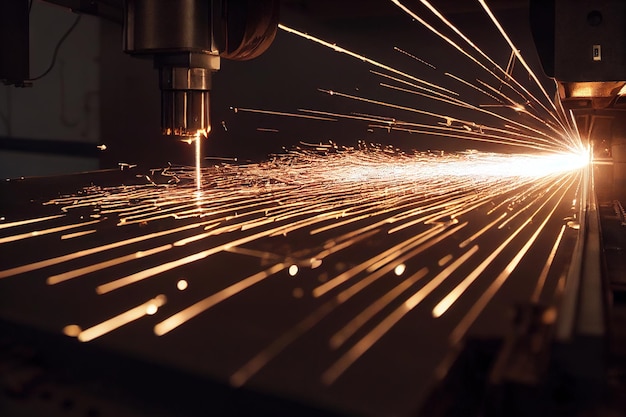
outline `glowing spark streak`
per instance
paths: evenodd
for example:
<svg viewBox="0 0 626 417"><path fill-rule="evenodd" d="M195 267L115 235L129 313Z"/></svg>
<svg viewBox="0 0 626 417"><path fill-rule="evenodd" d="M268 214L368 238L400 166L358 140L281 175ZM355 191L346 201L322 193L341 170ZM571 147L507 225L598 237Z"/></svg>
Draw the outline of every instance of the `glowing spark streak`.
<svg viewBox="0 0 626 417"><path fill-rule="evenodd" d="M447 72L443 74L447 76L448 76L458 81L471 88L472 88L497 102L502 103L500 99L484 90L465 80L453 74Z"/></svg>
<svg viewBox="0 0 626 417"><path fill-rule="evenodd" d="M337 307L378 279L395 268L395 265L389 265L369 276L364 280L345 290L332 299L325 303L287 332L277 339L243 366L231 376L230 383L234 386L240 386L245 383L271 360L275 357L289 345L299 337L318 323ZM404 255L398 262L404 262L413 257L452 234L464 227L468 223L465 223L449 231L445 236L441 237L434 242L429 242Z"/></svg>
<svg viewBox="0 0 626 417"><path fill-rule="evenodd" d="M378 222L372 224L360 230L374 229L389 223L393 223L431 210L437 207L440 196L436 196L438 197L422 199L418 208L406 212L402 215L384 219ZM313 235L319 233L357 221L371 217L371 213L367 214L331 224L311 231L310 234ZM401 204L397 202L392 203L393 208L377 211L375 215L386 214L397 209L404 210L415 205L415 203ZM493 197L489 195L484 198L477 201L475 205L470 205L467 209L456 212L457 217L467 211L470 211L489 201ZM453 196L459 189L449 191ZM430 205L425 205L431 201L435 202ZM420 220L427 220L429 217L424 217ZM453 201L452 197L449 201ZM472 199L468 199L468 202ZM444 189L443 191L447 193Z"/></svg>
<svg viewBox="0 0 626 417"><path fill-rule="evenodd" d="M265 231L229 242L198 253L181 258L177 260L162 264L109 282L96 287L96 292L101 295L105 294L123 287L152 277L156 275L205 258L219 252L227 250L232 247L241 245L255 240L261 237L268 236L276 230L274 229Z"/></svg>
<svg viewBox="0 0 626 417"><path fill-rule="evenodd" d="M63 214L59 215L56 215L25 220L18 221L7 223L0 224L0 230L13 227L25 225L49 220L58 218L66 216Z"/></svg>
<svg viewBox="0 0 626 417"><path fill-rule="evenodd" d="M500 82L512 88L507 82L492 71L470 54L450 38L439 31L419 16L405 6L398 0L390 0L406 13L449 44L462 54L486 71ZM454 30L459 31L456 29L450 24L451 28ZM478 47L474 46L474 48L478 50Z"/></svg>
<svg viewBox="0 0 626 417"><path fill-rule="evenodd" d="M351 95L331 90L317 89L321 92L336 96L378 105L385 107L393 108L410 112L440 118L445 120L451 117L439 114L426 111L409 107L399 105L391 103ZM458 121L456 118L450 118L454 121Z"/></svg>
<svg viewBox="0 0 626 417"><path fill-rule="evenodd" d="M535 303L539 303L542 290L544 286L551 266L563 236L566 229L566 225L562 225L560 232L556 239L552 249L541 272L536 286L532 296L531 297L531 302Z"/></svg>
<svg viewBox="0 0 626 417"><path fill-rule="evenodd" d="M554 114L550 111L535 97L496 63L447 19L435 8L427 0L420 0L426 7L476 51L477 51L509 79L510 79L546 111L549 116L553 118L565 129L565 128ZM498 76L477 60L467 53L453 41L439 32L416 15L403 5L397 0L392 0L392 2L399 6L403 10L439 36L473 61L503 84L514 90L519 95L524 97L502 78ZM530 75L531 75L550 103L555 111L554 105L541 84L532 71L526 64L524 66ZM525 63L519 51L512 43L502 28L499 28L502 34L509 42L510 47L523 64ZM489 10L488 12L498 27L499 25ZM484 7L488 6L480 0Z"/></svg>
<svg viewBox="0 0 626 417"><path fill-rule="evenodd" d="M464 203L473 199L473 195L465 198L461 198L451 199L435 206L429 208L424 211L429 211L439 209L444 209L444 212L435 213L430 215L415 219L395 227L389 230L387 234L392 234L410 227L423 222L428 222L428 221L441 216L446 216L456 208L448 209L448 207L454 204L459 206Z"/></svg>
<svg viewBox="0 0 626 417"><path fill-rule="evenodd" d="M288 346L300 336L312 328L333 310L337 305L336 300L331 300L325 303L314 312L308 316L288 332L284 333L266 348L254 357L232 375L229 380L230 384L235 387L239 387L244 384L261 369Z"/></svg>
<svg viewBox="0 0 626 417"><path fill-rule="evenodd" d="M358 59L362 61L402 76L412 80L449 93L455 95L459 94L450 90L415 77L391 67L366 57L350 51L338 46L322 40L314 36L304 33L281 24L277 26L283 30L332 49L337 52L343 53L350 56Z"/></svg>
<svg viewBox="0 0 626 417"><path fill-rule="evenodd" d="M381 297L360 313L340 330L331 337L329 344L332 349L336 349L340 347L355 333L366 323L405 291L417 282L427 274L428 269L424 267L403 281Z"/></svg>
<svg viewBox="0 0 626 417"><path fill-rule="evenodd" d="M290 344L299 337L318 323L338 306L346 301L370 284L395 268L395 265L388 266L371 275L365 280L342 292L332 299L325 303L312 313L254 357L240 369L231 376L230 381L233 386L241 386ZM455 228L439 239L435 242L431 242L419 247L402 257L398 262L403 262L413 257L452 234L464 227L466 223Z"/></svg>
<svg viewBox="0 0 626 417"><path fill-rule="evenodd" d="M279 259L284 258L280 256L266 251L249 249L240 247L233 247L225 250L225 251L231 253L239 254L253 257L264 260L269 259L276 261Z"/></svg>
<svg viewBox="0 0 626 417"><path fill-rule="evenodd" d="M391 127L391 130L401 131L413 133L418 133L427 134L435 136L440 136L459 139L476 141L480 142L493 143L512 146L523 147L544 151L554 151L554 149L536 145L519 143L513 143L510 139L504 140L488 139L484 138L485 134L478 137L468 136L469 135L451 134L422 130L409 129L396 127Z"/></svg>
<svg viewBox="0 0 626 417"><path fill-rule="evenodd" d="M434 317L439 317L445 313L456 301L463 293L484 271L493 261L522 231L527 226L532 223L533 219L549 202L554 196L564 188L563 183L559 188L552 193L531 216L530 216L506 239L469 275L444 297L434 308L432 312ZM559 202L562 200L563 196L560 197ZM556 208L551 211L553 213Z"/></svg>
<svg viewBox="0 0 626 417"><path fill-rule="evenodd" d="M73 253L32 263L6 270L0 272L0 279L33 271L39 269L76 259L86 256L116 248L155 238L177 233L201 226L207 223L198 223L160 232L154 233L125 240L119 241L109 244L93 248L83 250Z"/></svg>
<svg viewBox="0 0 626 417"><path fill-rule="evenodd" d="M503 222L498 226L498 229L502 229L508 224L527 210L531 208L537 203L537 199L533 199L530 203L525 205L524 207L520 209L514 214L509 217ZM541 182L546 186L547 186L551 179L547 179ZM562 181L555 181L553 180L555 185L559 184Z"/></svg>
<svg viewBox="0 0 626 417"><path fill-rule="evenodd" d="M394 46L394 50L399 52L427 66L428 66L433 69L435 69L437 68L433 65L413 55L408 52L403 50L400 48Z"/></svg>
<svg viewBox="0 0 626 417"><path fill-rule="evenodd" d="M443 266L453 259L453 255L451 254L449 254L445 256L438 261L438 266L442 267Z"/></svg>
<svg viewBox="0 0 626 417"><path fill-rule="evenodd" d="M343 355L329 368L322 375L322 382L327 385L331 385L355 362L364 354L397 323L416 306L435 288L464 263L478 250L478 246L475 246L432 279L428 284L413 295L384 319L372 330Z"/></svg>
<svg viewBox="0 0 626 417"><path fill-rule="evenodd" d="M307 109L297 109L300 111L308 113L324 115L343 118L348 119L369 121L372 122L379 122L382 120L387 123L393 123L392 121L388 121L379 117L367 116L357 115L351 114L349 115L323 111Z"/></svg>
<svg viewBox="0 0 626 417"><path fill-rule="evenodd" d="M201 162L201 139L202 135L199 130L195 137L195 165L196 173L195 171L196 179L196 188L199 192L202 187Z"/></svg>
<svg viewBox="0 0 626 417"><path fill-rule="evenodd" d="M188 321L194 317L248 288L258 283L284 269L286 265L282 263L278 263L272 267L248 277L208 297L186 308L155 325L154 332L157 336L162 336Z"/></svg>
<svg viewBox="0 0 626 417"><path fill-rule="evenodd" d="M192 203L184 205L168 208L163 208L157 211L162 214L158 216L132 215L126 217L119 223L128 224L141 223L147 219L152 220L173 217L179 217L182 213L178 211L186 207L194 208L190 212L197 214L197 203ZM241 205L238 199L234 199L234 202L230 204L226 204L226 201L222 201L222 205L209 213L216 215L231 212L232 208L234 207L240 210L250 207L256 207L263 201L271 201L271 198L259 199L259 200L246 205ZM158 210L158 207L154 208Z"/></svg>
<svg viewBox="0 0 626 417"><path fill-rule="evenodd" d="M139 319L143 317L156 307L157 309L166 303L166 298L163 294L158 296L140 305L107 320L92 327L81 331L78 335L78 340L82 342L88 342L104 335L123 326Z"/></svg>
<svg viewBox="0 0 626 417"><path fill-rule="evenodd" d="M441 98L445 98L450 102L454 102L455 98L447 94L441 93L431 89L420 86L412 82L401 79L384 73L373 70L369 70L372 74L398 82L412 87L422 91L425 91L434 95ZM431 97L432 96L424 95L427 97Z"/></svg>
<svg viewBox="0 0 626 417"><path fill-rule="evenodd" d="M294 222L290 224L278 229L272 236L285 235L293 231L298 230L304 227L309 226L328 220L339 218L343 216L343 210L337 210L339 211L334 211L315 215L315 216L309 218ZM307 212L298 212L288 216L291 217L305 215L307 214ZM320 210L314 210L315 211L308 211L308 215L309 214L316 213ZM277 218L276 221L287 219L283 217L281 218ZM270 223L274 221L274 219L271 219L267 222Z"/></svg>
<svg viewBox="0 0 626 417"><path fill-rule="evenodd" d="M89 225L95 224L100 222L100 220L95 220L93 221L57 227L29 232L6 237L4 238L0 238L0 244L12 242L29 238L36 237L59 232L73 229Z"/></svg>
<svg viewBox="0 0 626 417"><path fill-rule="evenodd" d="M512 51L531 77L533 79L544 95L545 97L552 106L553 110L556 112L557 110L551 98L546 91L534 72L527 63L521 54L519 50L513 43L506 32L500 24L484 0L478 0L481 5L510 47ZM556 117L555 119L563 128L565 131L565 128L559 120ZM553 114L551 111L549 114Z"/></svg>
<svg viewBox="0 0 626 417"><path fill-rule="evenodd" d="M256 109L247 108L243 108L237 107L237 112L246 112L266 114L271 115L291 117L307 119L319 120L326 121L334 121L332 122L338 121L335 119L315 116L305 115L295 113L291 113L275 111Z"/></svg>
<svg viewBox="0 0 626 417"><path fill-rule="evenodd" d="M386 83L380 83L379 86L399 91L404 92L416 95L434 100L464 108L469 108L475 110L481 110L475 106L470 105L458 99L455 100L451 97L441 94L437 93L433 94L427 89L422 89L431 94L429 94L396 86L391 85ZM420 87L407 82L402 82L415 88L419 88Z"/></svg>
<svg viewBox="0 0 626 417"><path fill-rule="evenodd" d="M332 254L340 251L360 241L367 239L372 236L376 234L379 230L374 230L367 233L364 233L360 236L349 239L339 244L335 244L335 245L320 252L316 255L312 257L321 262L323 259Z"/></svg>
<svg viewBox="0 0 626 417"><path fill-rule="evenodd" d="M421 244L445 230L445 226L441 225L436 225L435 227L419 234L410 239L400 243L386 251L367 261L368 265L366 269L367 273L371 273L392 262L406 251L415 247L416 246Z"/></svg>
<svg viewBox="0 0 626 417"><path fill-rule="evenodd" d="M496 219L485 226L473 235L471 236L467 239L459 244L459 248L464 248L483 234L493 227L496 223L500 222L503 218L507 216L506 212L500 216Z"/></svg>
<svg viewBox="0 0 626 417"><path fill-rule="evenodd" d="M340 293L337 297L340 302L344 302L386 274L390 272L395 268L395 264L389 264L374 273L369 275L352 286ZM466 222L435 238L429 241L400 257L395 261L403 263L432 247L465 227L468 223Z"/></svg>
<svg viewBox="0 0 626 417"><path fill-rule="evenodd" d="M473 122L457 120L465 126L470 126L479 128L478 132L472 131L465 134L472 135L488 136L498 139L509 140L513 142L532 144L539 142L546 147L542 148L552 152L556 151L560 153L564 151L559 144L566 145L563 141L548 135L540 131L523 124L513 122L512 120L504 118L496 113L488 112L488 113L509 123L505 124L505 129L495 127L486 125L476 125L472 123ZM455 126L447 126L445 127L400 121L398 121L392 126L411 126L442 130L458 133L463 132L455 128ZM547 137L543 138L525 133L526 131ZM496 132L503 135L488 134L480 131ZM515 138L527 139L528 141L520 140Z"/></svg>
<svg viewBox="0 0 626 417"><path fill-rule="evenodd" d="M84 236L90 234L94 233L98 230L94 229L74 233L66 234L61 236L61 240L64 240L71 239Z"/></svg>
<svg viewBox="0 0 626 417"><path fill-rule="evenodd" d="M557 202L531 237L524 246L492 283L481 295L477 301L467 313L463 317L451 334L450 338L451 344L456 344L460 341L471 325L480 314L496 293L515 269L521 260L526 254L553 215L556 210L563 200L566 191L563 192Z"/></svg>
<svg viewBox="0 0 626 417"><path fill-rule="evenodd" d="M406 300L404 304L405 307L410 310L414 308L452 274L472 256L478 251L479 245L475 245L455 261L443 270L423 287Z"/></svg>
<svg viewBox="0 0 626 417"><path fill-rule="evenodd" d="M319 91L332 95L382 106L425 115L461 123L472 123L448 116L386 102L347 94L335 91L319 89ZM415 133L422 133L462 139L471 140L508 145L526 147L541 150L554 150L555 145L548 148L530 144L524 144L512 143L516 141L507 137L505 141L499 136L500 140L494 140L486 139L484 134L478 137L472 137L457 135L445 134L434 132L405 129L393 126L385 126L382 128ZM526 125L519 125L534 132L535 130ZM478 110L495 115L497 113L488 112L483 109ZM509 119L504 119L515 124L519 124ZM537 130L536 132L544 135L546 134ZM497 118L504 118L498 115Z"/></svg>
<svg viewBox="0 0 626 417"><path fill-rule="evenodd" d="M50 276L46 281L48 285L54 285L84 275L134 260L144 258L170 249L174 246L170 244L154 248L115 258L105 261L56 275Z"/></svg>
<svg viewBox="0 0 626 417"><path fill-rule="evenodd" d="M484 108L478 107L456 98L443 95L438 93L434 96L411 90L391 85L384 83L379 84L384 87L424 97L457 106L474 110L480 113L483 113L493 117L507 122L511 124L540 135L548 137L548 139L534 137L532 138L551 145L555 142L566 144L562 140L547 135L545 132L532 128L526 124L520 123L494 112L489 111ZM384 74L380 73L376 74L410 86L420 88L420 87L394 77L385 76ZM453 121L470 124L472 123L458 119L450 118ZM546 122L531 114L528 115L544 124Z"/></svg>
<svg viewBox="0 0 626 417"><path fill-rule="evenodd" d="M317 287L313 290L313 296L317 298L322 296L333 289L351 279L358 274L377 264L380 260L385 259L387 263L391 261L401 254L401 250L410 245L419 245L428 241L441 232L444 227L438 226L426 231L412 238L398 244L378 255L350 269L321 285Z"/></svg>

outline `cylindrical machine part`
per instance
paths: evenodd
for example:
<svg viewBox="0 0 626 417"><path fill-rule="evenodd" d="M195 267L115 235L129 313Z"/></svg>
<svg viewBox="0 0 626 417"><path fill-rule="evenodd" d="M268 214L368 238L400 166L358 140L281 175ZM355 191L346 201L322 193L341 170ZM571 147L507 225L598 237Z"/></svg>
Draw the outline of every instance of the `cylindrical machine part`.
<svg viewBox="0 0 626 417"><path fill-rule="evenodd" d="M268 48L277 32L279 0L125 0L125 22L124 51L134 55L151 55L159 72L162 95L162 131L164 135L194 136L200 131L206 134L210 130L209 95L211 84L211 72L219 70L220 64L220 54L224 52L229 59L246 60L258 56Z"/></svg>
<svg viewBox="0 0 626 417"><path fill-rule="evenodd" d="M194 136L198 131L205 132L210 131L210 101L209 92L211 85L211 73L209 69L202 68L161 67L160 72L162 131L163 135L188 136Z"/></svg>
<svg viewBox="0 0 626 417"><path fill-rule="evenodd" d="M222 6L220 0L126 0L126 19L124 45L126 52L136 55L152 55L159 71L161 95L161 126L163 134L184 137L195 136L199 130L204 133L210 131L209 94L211 83L211 72L219 69L219 53L223 46L220 10Z"/></svg>
<svg viewBox="0 0 626 417"><path fill-rule="evenodd" d="M216 1L208 0L126 0L124 48L126 52L133 54L144 54L190 52L219 54L219 50L223 48L223 41L213 33L221 33L216 28L212 18L213 12L212 7Z"/></svg>

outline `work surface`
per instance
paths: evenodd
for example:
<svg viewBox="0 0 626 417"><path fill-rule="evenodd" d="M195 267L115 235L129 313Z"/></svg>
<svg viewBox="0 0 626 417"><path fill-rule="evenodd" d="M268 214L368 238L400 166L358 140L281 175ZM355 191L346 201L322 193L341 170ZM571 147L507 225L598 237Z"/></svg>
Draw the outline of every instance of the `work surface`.
<svg viewBox="0 0 626 417"><path fill-rule="evenodd" d="M193 168L171 168L146 172L136 168L63 177L6 181L0 188L0 319L17 325L63 336L77 349L90 347L177 371L177 378L194 378L260 392L331 412L370 415L410 415L420 408L465 342L474 338L500 338L510 330L513 306L531 302L549 304L558 294L577 232L577 197L581 176L579 170L556 171L554 161L545 163L546 172L535 169L542 163L521 156L466 153L451 155L403 155L391 150L339 151L326 144L311 151L290 154L262 164L218 164L203 169L201 189L197 190ZM178 379L162 382L176 386Z"/></svg>

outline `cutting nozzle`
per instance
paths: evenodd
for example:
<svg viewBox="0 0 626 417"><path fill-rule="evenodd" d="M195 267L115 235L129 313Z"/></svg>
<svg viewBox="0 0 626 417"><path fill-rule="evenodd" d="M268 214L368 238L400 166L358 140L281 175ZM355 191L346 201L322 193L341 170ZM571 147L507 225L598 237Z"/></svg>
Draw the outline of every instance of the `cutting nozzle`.
<svg viewBox="0 0 626 417"><path fill-rule="evenodd" d="M195 136L199 130L206 133L210 131L210 100L211 70L204 68L164 67L160 69L160 83L162 99L162 134L186 137Z"/></svg>

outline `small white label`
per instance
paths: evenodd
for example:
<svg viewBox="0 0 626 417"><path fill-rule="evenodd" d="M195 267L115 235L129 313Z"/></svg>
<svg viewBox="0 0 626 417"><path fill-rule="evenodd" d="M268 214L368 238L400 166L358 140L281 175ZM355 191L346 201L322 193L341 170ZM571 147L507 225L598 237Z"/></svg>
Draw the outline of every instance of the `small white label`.
<svg viewBox="0 0 626 417"><path fill-rule="evenodd" d="M593 61L600 61L602 60L601 45L593 45L592 55L593 59Z"/></svg>

